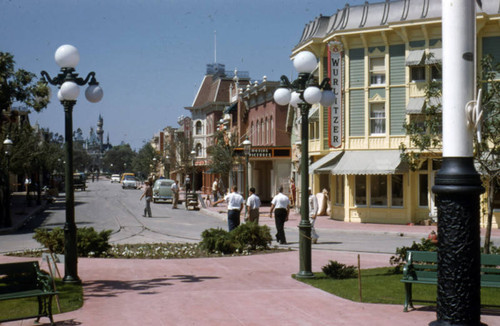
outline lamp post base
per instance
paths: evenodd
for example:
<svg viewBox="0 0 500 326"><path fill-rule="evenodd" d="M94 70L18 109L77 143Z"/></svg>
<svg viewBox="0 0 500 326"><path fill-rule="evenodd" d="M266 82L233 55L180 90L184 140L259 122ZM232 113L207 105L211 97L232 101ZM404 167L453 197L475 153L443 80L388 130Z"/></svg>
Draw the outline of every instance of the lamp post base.
<svg viewBox="0 0 500 326"><path fill-rule="evenodd" d="M313 278L315 277L311 270L311 260L312 262L311 253L311 226L308 220L301 220L299 226L299 245L300 267L300 271L296 275L297 278Z"/></svg>

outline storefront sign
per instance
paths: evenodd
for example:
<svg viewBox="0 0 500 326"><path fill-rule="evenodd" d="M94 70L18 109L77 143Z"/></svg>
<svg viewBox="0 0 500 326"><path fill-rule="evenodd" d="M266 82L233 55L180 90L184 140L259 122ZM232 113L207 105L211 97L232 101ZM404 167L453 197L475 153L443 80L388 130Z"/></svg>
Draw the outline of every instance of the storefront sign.
<svg viewBox="0 0 500 326"><path fill-rule="evenodd" d="M342 55L343 47L341 42L335 41L329 43L329 75L333 91L335 95L335 102L329 109L329 146L333 148L339 148L342 144L342 67Z"/></svg>

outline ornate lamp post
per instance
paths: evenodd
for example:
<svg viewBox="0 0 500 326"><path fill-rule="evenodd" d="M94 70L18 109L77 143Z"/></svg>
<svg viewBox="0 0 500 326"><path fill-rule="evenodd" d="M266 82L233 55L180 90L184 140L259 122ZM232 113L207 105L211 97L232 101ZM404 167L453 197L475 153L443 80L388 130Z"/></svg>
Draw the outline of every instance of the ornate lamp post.
<svg viewBox="0 0 500 326"><path fill-rule="evenodd" d="M249 185L249 168L248 170L249 162L249 158L251 151L252 144L250 140L247 137L243 142L242 144L244 149L245 159L245 180L244 195L245 201L248 197ZM245 215L247 212L247 207L245 204Z"/></svg>
<svg viewBox="0 0 500 326"><path fill-rule="evenodd" d="M10 168L10 161L11 151L13 146L13 142L7 137L3 142L4 151L7 161L6 160L7 165L6 166L6 178L7 176L6 185L6 208L5 210L6 214L4 222L4 226L7 227L11 227L12 225L10 207L10 176L9 172Z"/></svg>
<svg viewBox="0 0 500 326"><path fill-rule="evenodd" d="M75 71L75 67L79 62L80 57L77 49L71 45L62 45L55 51L55 61L61 67L61 71L53 80L46 71L41 71L42 80L51 84L59 87L58 98L63 106L65 113L65 180L66 210L66 219L64 228L65 238L65 274L63 281L67 283L80 283L77 271L77 251L76 230L74 207L73 170L73 133L72 112L80 91L79 86L89 85L85 92L85 95L88 101L94 103L99 102L103 96L103 92L95 78L95 72L90 72L85 79L79 77Z"/></svg>
<svg viewBox="0 0 500 326"><path fill-rule="evenodd" d="M297 105L300 109L301 119L301 138L302 150L300 170L301 178L301 220L299 226L300 271L298 272L297 277L308 278L315 277L311 270L311 225L309 221L308 192L308 119L309 110L313 104L320 103L326 107L331 106L335 100L335 96L331 90L329 83L329 79L325 78L319 87L313 73L317 66L317 59L315 55L308 51L304 51L297 54L293 61L293 65L299 74L297 79L291 83L286 76L281 76L281 84L274 94L274 99L277 104L282 105Z"/></svg>
<svg viewBox="0 0 500 326"><path fill-rule="evenodd" d="M433 190L436 195L438 211L438 278L437 301L437 320L430 325L482 325L480 321L480 230L479 226L480 210L480 194L484 191L479 175L475 169L473 161L473 130L467 126L465 109L468 102L474 100L475 79L476 29L476 18L475 1L465 0L442 0L443 65L443 110L442 114L443 128L443 161L441 169L437 173Z"/></svg>
<svg viewBox="0 0 500 326"><path fill-rule="evenodd" d="M192 159L193 174L192 177L192 189L194 195L196 193L195 186L196 188L195 173L195 169L196 151L194 150L193 149L190 153L190 155Z"/></svg>

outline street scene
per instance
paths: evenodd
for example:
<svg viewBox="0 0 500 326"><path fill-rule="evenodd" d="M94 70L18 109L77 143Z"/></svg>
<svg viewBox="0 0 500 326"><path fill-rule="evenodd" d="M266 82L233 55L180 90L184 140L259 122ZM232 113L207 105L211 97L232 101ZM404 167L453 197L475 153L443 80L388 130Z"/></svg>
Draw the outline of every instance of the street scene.
<svg viewBox="0 0 500 326"><path fill-rule="evenodd" d="M500 0L442 0L332 1L258 0L250 2L158 1L14 2L1 0L0 27L7 37L0 50L0 324L15 326L40 322L52 325L423 325L500 325L500 9ZM31 312L30 299L39 307Z"/></svg>

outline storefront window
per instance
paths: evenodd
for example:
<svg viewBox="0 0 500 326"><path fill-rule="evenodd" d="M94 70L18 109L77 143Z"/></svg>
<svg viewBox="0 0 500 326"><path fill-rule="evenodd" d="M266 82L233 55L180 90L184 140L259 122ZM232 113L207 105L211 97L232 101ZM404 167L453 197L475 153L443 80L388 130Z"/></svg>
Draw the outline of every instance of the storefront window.
<svg viewBox="0 0 500 326"><path fill-rule="evenodd" d="M370 187L371 189L370 202L371 206L387 206L387 175L371 175L371 183Z"/></svg>
<svg viewBox="0 0 500 326"><path fill-rule="evenodd" d="M355 201L356 205L365 205L367 204L366 197L366 176L364 175L356 175L355 178Z"/></svg>
<svg viewBox="0 0 500 326"><path fill-rule="evenodd" d="M403 175L395 174L396 175L392 175L391 182L391 189L392 189L391 193L392 197L391 206L394 207L402 207L404 206L403 185Z"/></svg>
<svg viewBox="0 0 500 326"><path fill-rule="evenodd" d="M426 174L419 174L419 206L424 207L428 207L428 175Z"/></svg>

